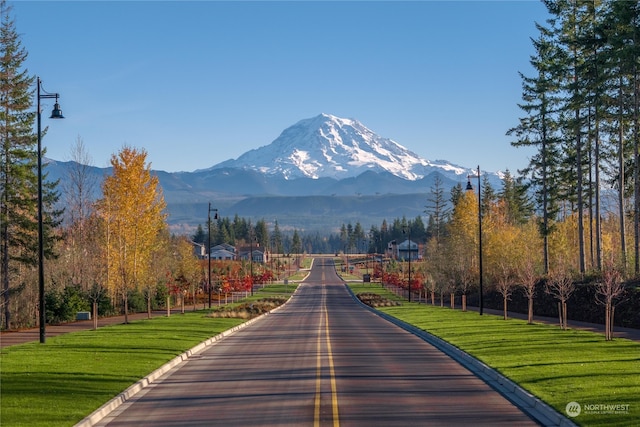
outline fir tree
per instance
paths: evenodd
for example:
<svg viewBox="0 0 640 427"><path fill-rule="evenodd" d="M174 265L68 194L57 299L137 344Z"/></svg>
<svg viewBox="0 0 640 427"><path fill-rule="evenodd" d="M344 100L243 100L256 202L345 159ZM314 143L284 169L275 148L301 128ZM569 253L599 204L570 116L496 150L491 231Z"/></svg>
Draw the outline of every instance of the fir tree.
<svg viewBox="0 0 640 427"><path fill-rule="evenodd" d="M551 31L539 25L540 37L532 41L536 52L529 61L538 74L534 77L528 77L522 74L523 101L519 106L526 115L520 119L519 125L509 130L506 135L512 135L516 138L511 144L516 147L535 146L538 152L532 156L528 167L521 172L528 177L535 194L535 198L538 210L541 214L540 231L543 238L544 266L545 273L549 270L549 236L553 230L553 224L557 217L560 203L559 190L561 186L559 182L559 169L561 141L558 134L559 86L557 75L562 64L561 53L554 40Z"/></svg>
<svg viewBox="0 0 640 427"><path fill-rule="evenodd" d="M430 189L430 193L427 199L427 204L424 212L429 216L427 230L427 237L432 237L436 239L436 242L440 242L441 237L443 237L446 223L449 213L449 209L447 208L442 181L440 175L436 175L433 186Z"/></svg>
<svg viewBox="0 0 640 427"><path fill-rule="evenodd" d="M206 244L208 237L203 228L201 224L199 224L195 233L192 237L193 242L201 244Z"/></svg>
<svg viewBox="0 0 640 427"><path fill-rule="evenodd" d="M25 278L20 275L21 267L26 266L34 267L37 263L38 233L37 208L37 136L33 130L36 113L33 109L33 85L36 79L23 67L28 54L22 45L13 20L10 15L11 9L3 0L0 5L0 136L1 140L0 189L0 239L2 295L0 303L4 309L1 326L8 329L11 325L11 307L10 300L26 286ZM46 175L43 175L43 221L45 237L45 257L53 257L53 237L52 228L59 225L61 212L52 208L59 198L56 188L57 182L46 182Z"/></svg>

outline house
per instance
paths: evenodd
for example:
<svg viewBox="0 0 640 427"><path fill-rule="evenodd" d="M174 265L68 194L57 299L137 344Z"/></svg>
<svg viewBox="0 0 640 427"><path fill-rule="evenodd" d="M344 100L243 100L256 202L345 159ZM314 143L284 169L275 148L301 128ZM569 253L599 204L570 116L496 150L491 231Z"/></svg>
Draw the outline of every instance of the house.
<svg viewBox="0 0 640 427"><path fill-rule="evenodd" d="M404 261L421 259L419 246L418 243L412 241L408 239L398 244L395 240L388 243L386 253L390 256L398 260Z"/></svg>
<svg viewBox="0 0 640 427"><path fill-rule="evenodd" d="M210 256L212 260L235 260L237 257L236 252L236 248L231 245L225 243L225 244L216 245L210 248Z"/></svg>
<svg viewBox="0 0 640 427"><path fill-rule="evenodd" d="M264 252L256 248L247 250L246 249L239 253L239 259L247 261L251 258L252 262L261 263L267 263L269 256L268 252Z"/></svg>
<svg viewBox="0 0 640 427"><path fill-rule="evenodd" d="M212 251L210 255L210 256L212 260L235 260L236 256L235 252L233 252L223 249L220 248L215 250L212 247Z"/></svg>
<svg viewBox="0 0 640 427"><path fill-rule="evenodd" d="M225 243L221 244L211 247L211 251L212 253L219 250L225 250L229 252L231 252L235 254L237 252L235 247L229 244Z"/></svg>
<svg viewBox="0 0 640 427"><path fill-rule="evenodd" d="M197 243L192 241L189 242L192 244L193 250L194 255L200 259L205 259L206 257L206 248L204 244Z"/></svg>

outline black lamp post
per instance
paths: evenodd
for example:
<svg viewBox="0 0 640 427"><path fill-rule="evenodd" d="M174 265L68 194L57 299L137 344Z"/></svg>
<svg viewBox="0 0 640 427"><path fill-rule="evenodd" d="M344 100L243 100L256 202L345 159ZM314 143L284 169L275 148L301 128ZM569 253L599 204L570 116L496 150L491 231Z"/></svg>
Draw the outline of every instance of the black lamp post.
<svg viewBox="0 0 640 427"><path fill-rule="evenodd" d="M469 175L466 190L469 191L473 191L473 187L470 180L472 178L478 178L478 226L479 242L478 246L479 264L479 314L483 316L483 272L482 237L482 213L481 190L481 180L480 168L478 165L477 170L477 176Z"/></svg>
<svg viewBox="0 0 640 427"><path fill-rule="evenodd" d="M48 93L42 89L42 83L39 77L37 77L37 167L38 189L37 207L38 213L38 244L39 296L39 321L40 343L45 343L46 337L45 289L44 288L44 232L43 225L42 164L42 145L41 141L42 137L41 128L41 99L55 99L55 103L50 118L55 119L62 119L64 117L58 103L59 93Z"/></svg>
<svg viewBox="0 0 640 427"><path fill-rule="evenodd" d="M411 302L411 254L412 248L411 243L411 228L412 227L408 226L404 229L403 228L403 233L407 233L408 235L408 251L409 261L408 268L409 266L408 281L408 301Z"/></svg>
<svg viewBox="0 0 640 427"><path fill-rule="evenodd" d="M257 237L252 235L254 234L250 231L250 237L249 235L250 245L250 252L249 256L250 258L250 281L251 291L251 295L252 297L254 293L253 286L253 242L256 238Z"/></svg>
<svg viewBox="0 0 640 427"><path fill-rule="evenodd" d="M208 258L208 308L211 309L212 301L212 293L211 270L211 212L214 211L214 219L218 220L218 209L214 208L214 209L211 208L211 204L209 201L208 210L208 246L207 250Z"/></svg>

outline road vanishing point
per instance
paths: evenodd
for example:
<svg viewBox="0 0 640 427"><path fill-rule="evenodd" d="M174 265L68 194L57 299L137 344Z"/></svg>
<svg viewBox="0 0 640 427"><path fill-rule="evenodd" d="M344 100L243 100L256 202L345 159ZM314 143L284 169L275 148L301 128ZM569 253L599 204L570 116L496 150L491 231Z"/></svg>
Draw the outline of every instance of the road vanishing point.
<svg viewBox="0 0 640 427"><path fill-rule="evenodd" d="M539 425L525 413L463 366L427 342L369 311L353 298L335 270L333 260L316 258L309 275L286 305L197 353L108 414L95 425L102 426L255 426L433 426L440 425L532 426Z"/></svg>

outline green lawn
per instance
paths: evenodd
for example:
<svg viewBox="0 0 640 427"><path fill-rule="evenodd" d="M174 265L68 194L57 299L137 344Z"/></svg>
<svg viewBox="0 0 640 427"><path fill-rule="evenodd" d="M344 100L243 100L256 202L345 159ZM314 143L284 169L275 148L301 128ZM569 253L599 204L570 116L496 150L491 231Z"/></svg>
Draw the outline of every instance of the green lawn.
<svg viewBox="0 0 640 427"><path fill-rule="evenodd" d="M101 328L95 331L85 331L49 338L46 344L32 343L4 348L1 353L0 422L1 426L54 426L73 425L131 385L186 350L211 337L241 323L240 319L215 319L205 317L204 312L190 312L183 315L174 315Z"/></svg>
<svg viewBox="0 0 640 427"><path fill-rule="evenodd" d="M32 343L7 347L0 352L0 423L3 427L14 426L68 426L76 423L125 389L175 357L207 339L244 322L240 319L210 318L207 310L137 321L124 325L117 325L100 328L95 331L85 331L48 338L46 344ZM276 295L289 295L295 290L295 286L279 284L266 286L247 299L253 300Z"/></svg>
<svg viewBox="0 0 640 427"><path fill-rule="evenodd" d="M6 347L0 354L0 426L51 426L72 425L138 380L181 353L212 336L239 324L243 320L206 317L207 310L107 327L49 338L45 345L35 343ZM383 311L428 331L455 345L495 368L563 413L567 403L574 401L584 405L617 404L629 405L628 415L582 414L573 420L584 426L635 426L640 418L640 343L622 339L606 342L602 335L574 330L562 331L556 326L530 325L518 320L503 321L501 317L406 303L399 307L384 308ZM254 300L269 295L285 295L294 291L295 286L274 285L254 293ZM375 292L392 299L397 298L375 284L356 284L351 286L355 292Z"/></svg>
<svg viewBox="0 0 640 427"><path fill-rule="evenodd" d="M541 324L528 325L525 321L512 319L505 321L501 316L485 315L481 316L477 313L413 303L405 303L398 307L381 308L380 310L439 337L481 360L543 400L564 415L567 403L578 402L583 406L582 414L572 420L576 423L587 426L638 426L640 418L640 343L624 339L605 342L603 335L575 329L564 331L557 326ZM628 405L628 414L609 414L587 413L587 405L603 405L608 404ZM394 295L379 287L359 285L350 285L354 292L374 292L392 299L397 299Z"/></svg>

